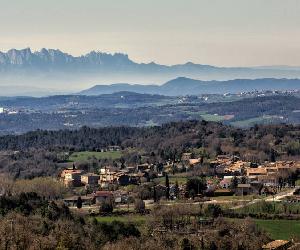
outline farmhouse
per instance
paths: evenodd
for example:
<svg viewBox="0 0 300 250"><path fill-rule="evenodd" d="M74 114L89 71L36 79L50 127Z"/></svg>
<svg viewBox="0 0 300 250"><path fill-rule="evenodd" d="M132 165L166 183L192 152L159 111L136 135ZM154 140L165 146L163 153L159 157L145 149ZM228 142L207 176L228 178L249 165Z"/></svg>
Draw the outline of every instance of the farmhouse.
<svg viewBox="0 0 300 250"><path fill-rule="evenodd" d="M77 202L79 196L71 196L73 197L69 197L64 199L64 203L68 206L76 206ZM94 197L90 196L81 196L82 204L84 205L88 205L92 204L92 198Z"/></svg>
<svg viewBox="0 0 300 250"><path fill-rule="evenodd" d="M251 185L249 184L238 184L237 188L236 189L236 194L239 195L247 195L251 193L252 191Z"/></svg>
<svg viewBox="0 0 300 250"><path fill-rule="evenodd" d="M61 174L61 178L63 181L65 186L74 186L72 187L80 186L81 184L81 175L83 174L83 170L69 169L65 169L67 170L63 170Z"/></svg>
<svg viewBox="0 0 300 250"><path fill-rule="evenodd" d="M278 176L277 178L276 174L271 174L267 175L262 175L257 177L257 180L265 186L277 186L278 184Z"/></svg>
<svg viewBox="0 0 300 250"><path fill-rule="evenodd" d="M98 191L94 193L93 196L95 198L96 204L99 204L105 201L113 199L113 193L109 191Z"/></svg>
<svg viewBox="0 0 300 250"><path fill-rule="evenodd" d="M98 182L100 178L100 176L92 173L88 173L86 174L85 174L81 176L81 180L82 184L87 185L98 185Z"/></svg>
<svg viewBox="0 0 300 250"><path fill-rule="evenodd" d="M108 185L113 183L116 179L116 172L110 170L109 168L105 167L106 168L101 168L100 171L100 177L98 182L100 186L105 188L109 186Z"/></svg>

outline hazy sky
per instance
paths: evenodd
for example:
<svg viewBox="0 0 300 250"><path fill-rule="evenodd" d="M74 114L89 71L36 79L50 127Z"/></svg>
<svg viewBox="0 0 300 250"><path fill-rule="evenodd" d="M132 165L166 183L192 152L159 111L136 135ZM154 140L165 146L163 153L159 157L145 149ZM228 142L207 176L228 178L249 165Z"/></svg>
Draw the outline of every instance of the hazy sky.
<svg viewBox="0 0 300 250"><path fill-rule="evenodd" d="M58 48L72 54L77 55L93 50L128 53L131 59L140 62L148 62L153 61L165 64L173 64L191 61L198 63L225 66L265 65L300 65L300 0L294 0L129 0L0 0L0 50L5 51L13 47L18 48L30 47L34 49L47 48Z"/></svg>

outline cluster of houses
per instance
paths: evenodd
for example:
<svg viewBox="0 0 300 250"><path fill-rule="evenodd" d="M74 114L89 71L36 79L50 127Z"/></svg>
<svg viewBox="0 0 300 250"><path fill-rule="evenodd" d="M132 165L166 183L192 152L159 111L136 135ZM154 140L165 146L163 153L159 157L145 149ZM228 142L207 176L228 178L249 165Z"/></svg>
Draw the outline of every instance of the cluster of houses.
<svg viewBox="0 0 300 250"><path fill-rule="evenodd" d="M170 172L172 167L175 165L171 162L166 162L165 166L160 166L146 163L133 166L129 166L124 169L118 169L111 167L107 167L101 168L97 174L83 171L85 170L76 169L74 164L72 168L66 169L61 172L60 176L60 180L68 187L81 187L79 186L99 187L102 189L109 189L110 186L116 184L121 186L125 186L131 184L140 184L149 180L151 174L155 173L155 177L162 177L164 172ZM191 167L201 163L201 158L191 158L192 154L190 153L185 153L182 157L185 166ZM119 147L106 149L109 151L114 151L119 150Z"/></svg>
<svg viewBox="0 0 300 250"><path fill-rule="evenodd" d="M90 206L94 204L98 205L105 201L110 201L114 203L115 204L128 204L128 202L132 202L132 196L133 195L128 192L119 190L114 191L102 190L97 190L99 191L94 191L93 193L81 196L80 196L82 201L82 205L86 206ZM64 199L65 204L69 206L76 206L77 201L79 196L72 196Z"/></svg>
<svg viewBox="0 0 300 250"><path fill-rule="evenodd" d="M222 178L218 186L223 189L228 189L231 187L233 178L237 178L238 182L237 185L236 190L238 194L242 194L257 193L263 190L272 190L272 188L276 188L282 185L284 185L283 180L289 177L289 175L297 171L300 171L300 162L294 161L287 161L267 162L261 165L257 165L250 162L241 161L238 157L234 156L225 156L221 155L223 156L218 156L216 160L211 162L211 166L215 168L218 176Z"/></svg>
<svg viewBox="0 0 300 250"><path fill-rule="evenodd" d="M90 173L86 173L85 171L77 169L74 167L71 169L66 169L61 172L60 178L64 185L68 187L73 187L86 186L93 187L98 186L104 189L108 189L111 185L115 184L123 186L131 184L139 184L146 181L149 177L149 173L153 166L149 164L142 164L135 167L127 167L126 169L116 170L115 171L111 168L107 167L100 169L98 174Z"/></svg>
<svg viewBox="0 0 300 250"><path fill-rule="evenodd" d="M287 177L291 172L300 171L300 162L292 161L279 161L272 163L268 162L262 165L258 165L240 160L237 156L230 156L220 155L215 160L210 162L211 168L215 170L215 175L207 179L207 193L213 193L217 194L232 191L233 178L235 178L236 184L234 192L238 195L257 194L275 192L275 188L282 184L281 180ZM83 171L75 168L67 169L63 170L60 176L61 181L68 187L81 187L79 186L91 187L94 191L103 190L110 190L115 189L110 187L121 186L125 186L131 184L138 185L147 182L154 177L162 177L164 172L169 172L174 163L167 163L163 166L158 166L146 163L131 167L127 167L123 169L108 167L101 168L97 174ZM196 165L201 166L203 159L199 158L193 158L191 153L183 153L181 164L186 170ZM119 150L114 148L112 150ZM178 187L181 189L184 187Z"/></svg>

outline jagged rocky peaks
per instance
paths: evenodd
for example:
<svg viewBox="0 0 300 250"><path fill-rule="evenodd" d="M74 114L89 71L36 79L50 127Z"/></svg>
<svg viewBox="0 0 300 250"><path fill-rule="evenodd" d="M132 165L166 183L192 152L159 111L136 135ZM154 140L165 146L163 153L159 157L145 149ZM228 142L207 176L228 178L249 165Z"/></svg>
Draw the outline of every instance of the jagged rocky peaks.
<svg viewBox="0 0 300 250"><path fill-rule="evenodd" d="M131 64L132 62L128 57L128 55L120 53L111 54L94 51L82 56L76 57L69 54L63 52L57 49L46 49L44 48L39 51L32 52L30 48L22 49L21 50L11 49L5 53L0 51L0 65L38 65L42 63L51 65L56 63L61 64L87 64L102 65L106 63L127 63Z"/></svg>
<svg viewBox="0 0 300 250"><path fill-rule="evenodd" d="M14 86L21 86L27 89L26 93L32 93L30 87L38 87L46 90L54 89L55 91L74 92L99 83L141 83L140 85L128 86L103 86L97 87L96 94L107 93L112 93L116 91L131 91L141 93L176 95L207 93L221 93L241 91L268 89L299 89L299 82L291 80L261 80L254 82L243 82L243 80L235 80L235 82L225 82L225 80L240 79L255 79L270 78L275 79L287 78L289 79L296 78L300 79L300 68L294 67L259 67L255 68L235 67L219 67L188 62L184 64L178 64L169 66L158 64L154 62L148 63L138 63L130 59L127 54L118 53L110 54L97 51L93 51L81 56L74 56L57 49L46 49L44 48L39 51L33 51L29 48L19 50L13 49L6 52L0 52L0 71L1 75L0 80L1 91L3 92L3 87L8 87L15 91ZM95 89L86 92L94 94ZM161 88L156 86L165 83ZM217 82L214 80L219 80L224 82ZM155 86L149 84L154 82ZM168 82L171 79L176 79Z"/></svg>

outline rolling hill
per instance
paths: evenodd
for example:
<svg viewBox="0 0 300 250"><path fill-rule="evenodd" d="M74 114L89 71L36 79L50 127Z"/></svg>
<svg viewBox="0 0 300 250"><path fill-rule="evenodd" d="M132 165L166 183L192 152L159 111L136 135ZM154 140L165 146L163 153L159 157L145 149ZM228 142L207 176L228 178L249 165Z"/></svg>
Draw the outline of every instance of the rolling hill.
<svg viewBox="0 0 300 250"><path fill-rule="evenodd" d="M81 91L79 94L86 95L94 95L109 94L121 91L128 91L146 94L157 94L171 96L197 95L202 94L215 94L236 93L254 91L271 90L275 91L276 90L282 91L289 90L300 90L300 79L276 79L272 78L256 79L239 79L224 81L202 81L184 77L180 77L169 81L162 85L121 84L103 85L97 85L89 89Z"/></svg>

